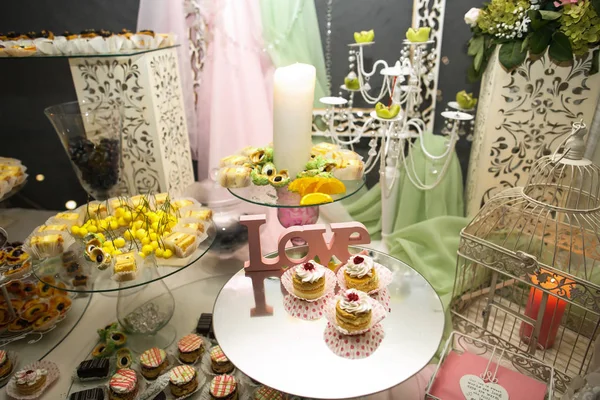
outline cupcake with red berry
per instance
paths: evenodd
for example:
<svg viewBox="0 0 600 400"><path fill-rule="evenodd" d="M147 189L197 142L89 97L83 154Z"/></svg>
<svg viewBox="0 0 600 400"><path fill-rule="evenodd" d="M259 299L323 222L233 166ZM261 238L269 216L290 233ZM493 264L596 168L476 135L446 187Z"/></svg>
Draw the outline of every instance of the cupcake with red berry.
<svg viewBox="0 0 600 400"><path fill-rule="evenodd" d="M313 260L312 260L302 264L298 265L293 269L292 279L294 292L297 297L309 300L314 300L324 296L326 285L326 268Z"/></svg>
<svg viewBox="0 0 600 400"><path fill-rule="evenodd" d="M372 317L372 306L366 293L353 289L347 289L338 299L336 305L336 321L338 326L351 333L353 332L366 330L370 325Z"/></svg>
<svg viewBox="0 0 600 400"><path fill-rule="evenodd" d="M379 277L377 273L373 259L365 255L357 255L350 258L344 267L344 278L347 288L352 289L356 289L367 293L379 288Z"/></svg>

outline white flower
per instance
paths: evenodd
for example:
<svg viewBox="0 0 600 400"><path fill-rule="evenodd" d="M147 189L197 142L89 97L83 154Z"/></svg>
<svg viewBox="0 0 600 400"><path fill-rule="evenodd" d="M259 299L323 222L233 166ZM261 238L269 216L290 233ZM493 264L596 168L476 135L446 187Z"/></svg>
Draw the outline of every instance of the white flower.
<svg viewBox="0 0 600 400"><path fill-rule="evenodd" d="M475 27L481 11L479 8L471 8L465 15L464 17L465 23L471 26L471 27Z"/></svg>

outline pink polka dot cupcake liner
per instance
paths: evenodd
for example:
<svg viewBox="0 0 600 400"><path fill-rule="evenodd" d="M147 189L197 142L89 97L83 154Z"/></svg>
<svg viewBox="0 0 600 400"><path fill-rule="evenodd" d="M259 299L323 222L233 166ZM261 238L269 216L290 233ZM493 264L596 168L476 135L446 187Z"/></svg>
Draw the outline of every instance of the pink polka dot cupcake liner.
<svg viewBox="0 0 600 400"><path fill-rule="evenodd" d="M370 297L377 301L384 307L387 312L391 312L391 299L388 288L384 288L384 289L379 291L376 293L370 295Z"/></svg>
<svg viewBox="0 0 600 400"><path fill-rule="evenodd" d="M307 302L297 298L289 294L284 297L284 309L292 316L303 320L312 321L322 318L325 314L325 307L327 303L333 296L331 293L326 296L319 299L313 302Z"/></svg>
<svg viewBox="0 0 600 400"><path fill-rule="evenodd" d="M324 332L324 340L329 349L335 354L341 357L349 359L361 359L369 357L377 350L384 338L385 334L381 324L377 324L367 332L359 335L351 336L343 335L329 322Z"/></svg>

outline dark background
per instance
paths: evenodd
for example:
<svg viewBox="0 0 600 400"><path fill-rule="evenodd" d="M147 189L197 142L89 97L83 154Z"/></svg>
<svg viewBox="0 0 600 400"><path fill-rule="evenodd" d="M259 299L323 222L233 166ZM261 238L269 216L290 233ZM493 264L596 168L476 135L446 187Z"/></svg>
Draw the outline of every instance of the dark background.
<svg viewBox="0 0 600 400"><path fill-rule="evenodd" d="M80 205L88 197L80 186L55 132L43 113L44 107L76 99L67 59L14 59L2 58L0 62L0 156L19 158L28 168L29 182L19 195L10 200L11 206L51 209L64 209L65 201L74 200ZM391 63L399 54L401 41L412 19L412 0L334 0L332 27L332 88L339 87L348 71L348 52L346 44L353 40L353 31L375 28L377 45L371 47L366 65L377 59L384 59ZM38 1L5 2L0 18L0 32L49 29L58 34L66 29L75 32L90 28L102 28L118 32L121 28L135 29L139 0L44 0ZM476 90L476 85L467 84L466 71L470 60L466 53L466 44L471 34L463 19L464 13L472 7L481 5L481 0L447 0L442 55L447 62L441 64L438 91L438 113L443 110L446 103L454 99L455 93L463 89ZM326 0L315 0L324 46L325 38ZM471 145L461 138L457 146L457 152L465 169ZM46 178L39 183L34 177L41 173ZM435 129L438 133L442 127L438 116Z"/></svg>

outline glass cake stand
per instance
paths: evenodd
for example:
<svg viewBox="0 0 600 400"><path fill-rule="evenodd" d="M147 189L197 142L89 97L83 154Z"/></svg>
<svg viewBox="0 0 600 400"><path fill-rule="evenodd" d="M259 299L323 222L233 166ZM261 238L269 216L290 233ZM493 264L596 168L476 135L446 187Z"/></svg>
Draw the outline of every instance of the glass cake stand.
<svg viewBox="0 0 600 400"><path fill-rule="evenodd" d="M21 183L15 186L8 192L4 195L5 196L0 197L0 202L3 202L9 199L18 193L24 188L27 183L27 179Z"/></svg>
<svg viewBox="0 0 600 400"><path fill-rule="evenodd" d="M73 285L63 290L74 293L98 293L117 292L117 318L120 324L129 335L128 345L133 351L153 347L165 348L173 342L177 333L175 328L169 324L175 310L175 302L171 292L163 280L191 266L206 254L213 244L216 234L214 225L210 224L206 231L207 236L192 255L185 259L171 259L167 260L148 257L142 267L138 269L135 279L123 282L118 282L112 279L112 267L100 272L93 266L89 272L87 284L77 286L74 280ZM60 256L54 258L43 260L34 265L33 272L38 280L44 280L48 277L70 282L75 279L66 269ZM55 286L51 281L48 286Z"/></svg>
<svg viewBox="0 0 600 400"><path fill-rule="evenodd" d="M277 208L277 213L278 219L282 226L286 228L293 226L313 224L317 222L319 215L319 205L314 205L306 206L300 205L301 196L296 193L288 191L286 187L276 189L270 185L260 186L251 184L250 186L239 188L228 188L229 192L241 200L257 205ZM365 177L359 180L342 181L346 187L346 193L331 196L335 202L345 199L353 195L365 185ZM302 241L294 238L291 242L295 245L301 245L306 244ZM332 204L330 203L325 203L321 205Z"/></svg>
<svg viewBox="0 0 600 400"><path fill-rule="evenodd" d="M308 310L319 307L318 302L312 303L303 302L288 295L278 279L264 279L281 276L281 271L252 272L246 275L243 269L234 275L219 293L213 310L213 325L217 341L226 355L238 369L253 379L282 392L302 397L326 399L354 398L379 392L400 384L421 370L434 357L442 338L445 321L443 306L436 292L423 276L404 263L384 253L368 250L370 256L393 272L393 281L381 295L382 302L388 305L391 310L380 324L365 334L354 336L341 336L328 323L325 317L316 317L310 320L296 316L290 305ZM285 251L290 255L300 257L306 253L306 247L295 247ZM365 346L372 346L370 355L355 356ZM351 247L351 252L360 252L363 248ZM359 341L361 348L354 348L354 341Z"/></svg>
<svg viewBox="0 0 600 400"><path fill-rule="evenodd" d="M24 56L8 56L0 57L0 60L34 59L37 58L67 58L71 59L76 58L103 58L128 57L150 53L166 49L179 47L180 45L176 44L176 45L160 47L151 49L136 49L126 50L114 53L75 54L65 55L67 54L47 55L38 53Z"/></svg>

